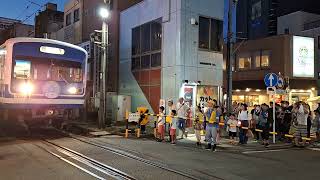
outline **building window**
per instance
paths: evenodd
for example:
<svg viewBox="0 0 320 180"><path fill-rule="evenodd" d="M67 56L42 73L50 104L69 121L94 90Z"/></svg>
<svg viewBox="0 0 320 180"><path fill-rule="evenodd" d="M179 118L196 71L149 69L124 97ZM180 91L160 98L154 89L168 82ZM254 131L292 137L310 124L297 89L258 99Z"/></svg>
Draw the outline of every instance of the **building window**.
<svg viewBox="0 0 320 180"><path fill-rule="evenodd" d="M250 52L252 53L247 53L240 55L237 59L238 64L238 68L239 70L246 69L251 69L251 68L255 69L266 68L270 66L270 63L271 51L267 50L259 50L261 51Z"/></svg>
<svg viewBox="0 0 320 180"><path fill-rule="evenodd" d="M209 49L209 38L210 22L209 18L199 17L199 48L204 49Z"/></svg>
<svg viewBox="0 0 320 180"><path fill-rule="evenodd" d="M221 52L222 48L223 37L222 35L223 27L223 23L222 21L210 18L202 17L200 15L199 20L199 48L202 49Z"/></svg>
<svg viewBox="0 0 320 180"><path fill-rule="evenodd" d="M270 51L262 51L261 54L261 67L269 67L270 59Z"/></svg>
<svg viewBox="0 0 320 180"><path fill-rule="evenodd" d="M254 56L254 67L256 68L260 68L261 66L261 53L260 52L256 52L256 54L255 52L253 58Z"/></svg>
<svg viewBox="0 0 320 180"><path fill-rule="evenodd" d="M150 40L151 42L150 35L150 23L148 23L143 25L142 24L141 31L141 49L142 53L144 53L150 51Z"/></svg>
<svg viewBox="0 0 320 180"><path fill-rule="evenodd" d="M75 10L74 13L74 22L76 22L80 20L79 8Z"/></svg>
<svg viewBox="0 0 320 180"><path fill-rule="evenodd" d="M132 55L136 55L140 54L140 28L138 27L133 29L132 30Z"/></svg>
<svg viewBox="0 0 320 180"><path fill-rule="evenodd" d="M284 34L290 34L290 32L289 28L285 28L284 30Z"/></svg>
<svg viewBox="0 0 320 180"><path fill-rule="evenodd" d="M256 20L256 19L261 17L262 13L262 8L261 4L262 5L261 1L259 1L257 2L252 5L251 20Z"/></svg>
<svg viewBox="0 0 320 180"><path fill-rule="evenodd" d="M151 67L157 67L161 66L161 53L155 53L157 54L152 54L151 57Z"/></svg>
<svg viewBox="0 0 320 180"><path fill-rule="evenodd" d="M149 69L150 67L150 55L144 55L146 56L142 56L141 59L141 69Z"/></svg>
<svg viewBox="0 0 320 180"><path fill-rule="evenodd" d="M251 57L240 57L238 60L239 64L238 65L239 69L250 69L251 67Z"/></svg>
<svg viewBox="0 0 320 180"><path fill-rule="evenodd" d="M161 49L162 33L161 33L162 31L162 27L161 22L157 22L155 21L156 22L151 22L151 48L152 52L154 50L159 50Z"/></svg>
<svg viewBox="0 0 320 180"><path fill-rule="evenodd" d="M71 23L71 13L70 13L66 15L66 26L70 25Z"/></svg>
<svg viewBox="0 0 320 180"><path fill-rule="evenodd" d="M134 57L136 58L132 58L132 69L140 69L141 68L140 61L140 57Z"/></svg>
<svg viewBox="0 0 320 180"><path fill-rule="evenodd" d="M132 66L132 70L148 69L153 68L157 68L161 66L161 60L162 28L162 19L152 21L132 29Z"/></svg>

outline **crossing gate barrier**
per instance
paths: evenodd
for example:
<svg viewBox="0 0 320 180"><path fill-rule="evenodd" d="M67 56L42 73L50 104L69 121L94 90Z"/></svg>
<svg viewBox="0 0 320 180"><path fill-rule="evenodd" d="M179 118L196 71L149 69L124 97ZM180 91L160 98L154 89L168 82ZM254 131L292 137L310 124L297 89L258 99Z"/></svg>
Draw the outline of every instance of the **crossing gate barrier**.
<svg viewBox="0 0 320 180"><path fill-rule="evenodd" d="M188 120L196 120L196 118L181 117L177 116L166 115L162 115L165 119L166 117L166 123L168 118L169 120L170 118L170 122L172 118L178 118ZM302 137L301 139L303 140L310 141L317 138L316 136L310 136L310 138L306 137ZM161 114L144 113L144 115L148 116L159 117L160 115ZM156 124L157 122L155 119L154 124L154 134L156 137L157 128ZM241 127L233 125L229 126L232 127L236 127L248 130L251 129L248 127ZM288 138L294 138L294 135L288 134L283 135ZM140 137L140 128L139 128L135 130L139 132L139 134L137 134L137 137ZM224 126L227 125L223 122L220 122L219 125L220 126ZM259 129L254 129L254 131L259 132L263 132L263 130ZM275 132L269 132L269 134L273 135L273 134L277 135L279 133ZM125 137L127 138L128 137L127 133L128 129L128 126L126 126L126 133ZM127 125L129 121L129 115L130 113L128 113L127 119L126 117ZM131 113L132 114L136 114L137 116L137 113ZM139 118L140 116L142 114L139 114ZM131 122L133 122L132 120ZM223 120L224 122L224 119Z"/></svg>

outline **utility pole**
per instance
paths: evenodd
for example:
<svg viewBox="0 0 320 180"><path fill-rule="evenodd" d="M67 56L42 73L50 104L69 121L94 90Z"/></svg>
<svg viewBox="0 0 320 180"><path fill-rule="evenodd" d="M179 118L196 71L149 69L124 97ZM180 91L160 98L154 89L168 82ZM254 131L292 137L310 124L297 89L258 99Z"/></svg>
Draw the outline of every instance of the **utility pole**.
<svg viewBox="0 0 320 180"><path fill-rule="evenodd" d="M101 51L101 71L99 76L100 80L100 94L99 115L99 128L104 128L106 124L110 126L111 122L107 122L106 119L106 91L107 78L108 70L107 64L108 58L108 30L107 19L109 15L109 5L110 1L104 0L104 9L101 9L100 14L102 18L102 22L101 41L102 39L101 46L102 46Z"/></svg>
<svg viewBox="0 0 320 180"><path fill-rule="evenodd" d="M232 50L232 46L231 41L233 36L232 27L232 15L233 7L237 5L236 4L238 0L229 0L228 17L228 21L227 40L227 55L226 60L227 70L226 68L227 74L227 109L229 113L232 112L232 67L233 63L232 58L233 60Z"/></svg>

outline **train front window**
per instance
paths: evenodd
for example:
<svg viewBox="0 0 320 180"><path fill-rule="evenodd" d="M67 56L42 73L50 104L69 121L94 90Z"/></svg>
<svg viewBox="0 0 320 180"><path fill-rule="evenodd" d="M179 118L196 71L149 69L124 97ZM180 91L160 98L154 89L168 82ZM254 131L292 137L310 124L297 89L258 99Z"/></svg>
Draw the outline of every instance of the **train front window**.
<svg viewBox="0 0 320 180"><path fill-rule="evenodd" d="M78 62L67 61L52 59L48 59L38 58L32 57L34 58L28 58L28 60L24 60L16 59L14 67L14 73L13 75L15 79L29 79L43 81L62 81L68 84L71 83L77 83L82 82L83 78L82 64Z"/></svg>
<svg viewBox="0 0 320 180"><path fill-rule="evenodd" d="M13 74L15 79L30 79L31 71L31 63L30 61L22 60L16 60L15 63L14 70L14 74Z"/></svg>

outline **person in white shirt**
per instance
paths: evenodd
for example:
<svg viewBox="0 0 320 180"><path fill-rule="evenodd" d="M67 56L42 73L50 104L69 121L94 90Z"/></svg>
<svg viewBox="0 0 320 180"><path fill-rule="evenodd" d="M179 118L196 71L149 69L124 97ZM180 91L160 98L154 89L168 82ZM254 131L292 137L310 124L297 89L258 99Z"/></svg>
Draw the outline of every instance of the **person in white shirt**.
<svg viewBox="0 0 320 180"><path fill-rule="evenodd" d="M177 121L176 114L177 116L176 110L172 110L171 113L172 118L170 130L171 144L175 145L176 143L176 135Z"/></svg>
<svg viewBox="0 0 320 180"><path fill-rule="evenodd" d="M158 135L159 141L164 141L164 130L165 132L164 125L165 121L164 114L164 108L162 105L159 109L159 114L157 123L158 131Z"/></svg>
<svg viewBox="0 0 320 180"><path fill-rule="evenodd" d="M295 139L295 145L298 146L299 146L299 140L303 137L307 137L308 132L307 129L307 122L309 115L309 106L306 104L302 102L298 102L297 105L296 109L294 110L296 114L296 122L297 128L295 134L294 133ZM306 140L303 139L302 142L302 146L305 146Z"/></svg>
<svg viewBox="0 0 320 180"><path fill-rule="evenodd" d="M242 104L241 107L241 109L238 115L238 121L240 121L241 122L239 134L239 143L242 144L247 144L248 138L246 134L247 134L248 129L247 129L249 126L249 119L248 115L247 106L246 104Z"/></svg>
<svg viewBox="0 0 320 180"><path fill-rule="evenodd" d="M185 129L186 118L187 116L187 112L189 108L188 107L184 102L184 98L180 97L182 98L179 98L179 101L176 106L178 119L178 125L179 131L180 129L182 133L181 135L181 139L183 139L183 135L187 136Z"/></svg>
<svg viewBox="0 0 320 180"><path fill-rule="evenodd" d="M235 116L232 112L229 117L229 119L227 123L228 124L228 128L230 141L231 144L235 144L235 142L237 135L237 126L238 122L235 118Z"/></svg>

